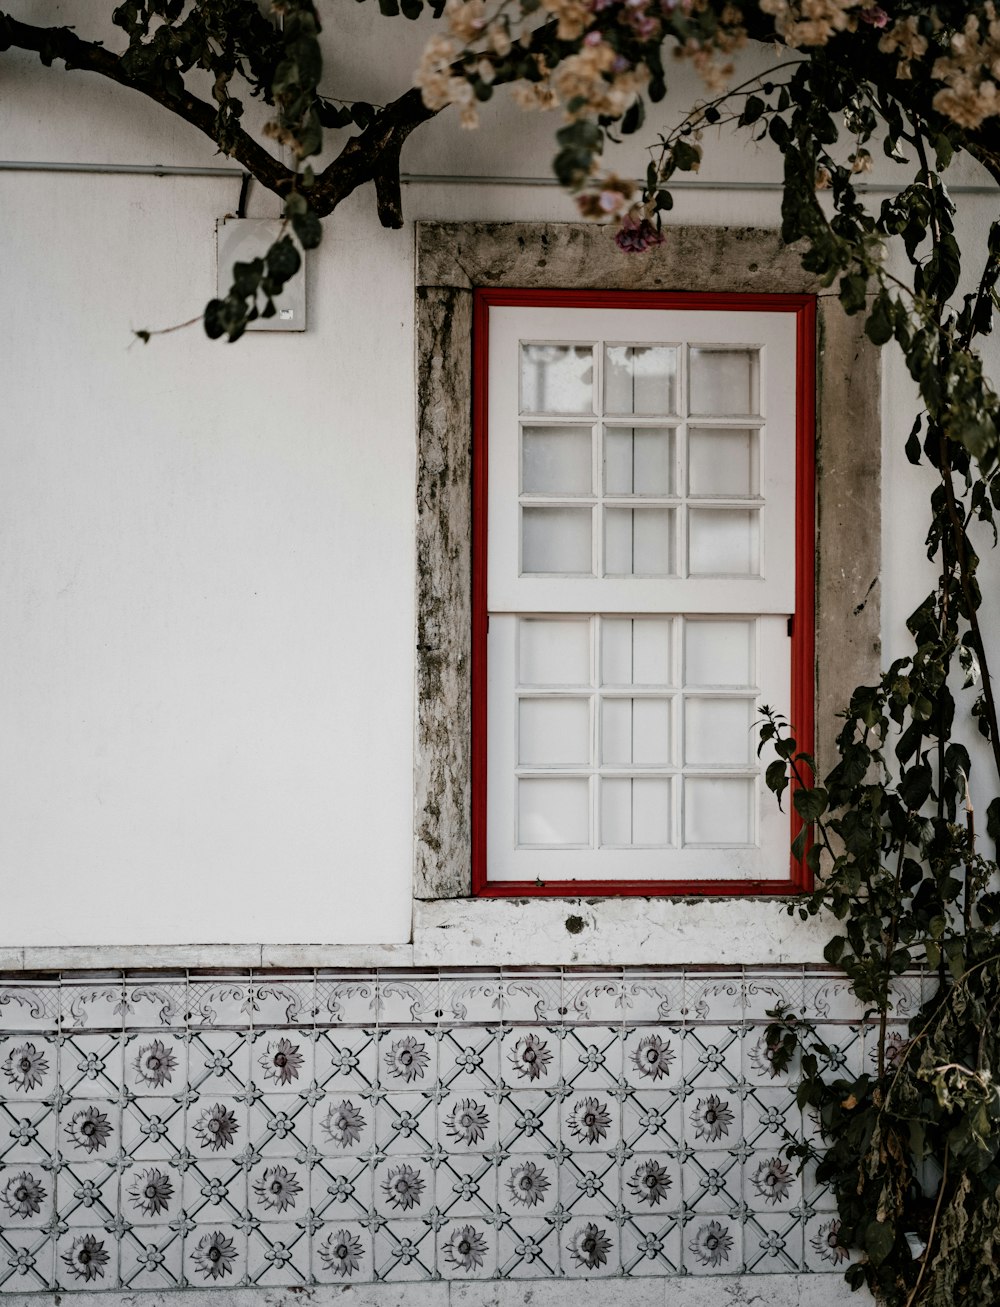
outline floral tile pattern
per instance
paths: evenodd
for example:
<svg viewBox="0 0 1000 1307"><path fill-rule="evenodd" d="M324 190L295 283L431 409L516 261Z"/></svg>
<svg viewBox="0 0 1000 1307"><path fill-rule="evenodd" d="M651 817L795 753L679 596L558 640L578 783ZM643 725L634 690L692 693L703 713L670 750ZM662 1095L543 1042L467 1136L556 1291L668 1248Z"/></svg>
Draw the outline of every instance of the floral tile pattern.
<svg viewBox="0 0 1000 1307"><path fill-rule="evenodd" d="M804 968L420 971L69 976L43 980L0 977L0 1292L335 1284L425 1280L659 1277L842 1271L847 1259L832 1195L783 1151L790 1138L816 1135L796 1105L797 1070L775 1068L762 1032L779 1003L818 1024L830 1066L857 1074L871 1063L873 1042L842 975ZM921 989L919 979L902 977L888 1050L901 1046Z"/></svg>

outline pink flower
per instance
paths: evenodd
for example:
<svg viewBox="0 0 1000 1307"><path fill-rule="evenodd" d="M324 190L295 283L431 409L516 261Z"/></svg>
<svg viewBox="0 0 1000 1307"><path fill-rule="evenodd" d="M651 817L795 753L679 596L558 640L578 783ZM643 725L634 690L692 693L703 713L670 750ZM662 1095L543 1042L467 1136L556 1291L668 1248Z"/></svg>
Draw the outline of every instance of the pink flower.
<svg viewBox="0 0 1000 1307"><path fill-rule="evenodd" d="M622 221L614 240L619 249L626 253L645 253L649 248L663 244L665 237L647 217L639 220L628 214Z"/></svg>
<svg viewBox="0 0 1000 1307"><path fill-rule="evenodd" d="M876 5L861 10L860 15L861 20L866 23L880 29L885 27L888 23L889 19L889 15L880 5Z"/></svg>

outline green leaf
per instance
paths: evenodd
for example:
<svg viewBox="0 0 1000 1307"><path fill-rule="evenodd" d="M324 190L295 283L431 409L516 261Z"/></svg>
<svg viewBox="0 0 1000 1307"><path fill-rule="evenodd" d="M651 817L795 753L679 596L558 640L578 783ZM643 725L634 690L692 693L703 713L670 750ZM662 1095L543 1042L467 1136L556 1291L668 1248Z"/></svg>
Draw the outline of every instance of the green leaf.
<svg viewBox="0 0 1000 1307"><path fill-rule="evenodd" d="M864 1247L873 1265L878 1266L889 1256L895 1242L895 1235L892 1227L886 1223L876 1220L869 1223L864 1232Z"/></svg>
<svg viewBox="0 0 1000 1307"><path fill-rule="evenodd" d="M921 455L921 444L919 438L922 422L922 416L918 415L913 424L905 445L905 453L909 462L914 465L919 464Z"/></svg>
<svg viewBox="0 0 1000 1307"><path fill-rule="evenodd" d="M842 305L846 313L851 314L859 312L866 307L867 279L859 274L853 273L841 277L839 296Z"/></svg>
<svg viewBox="0 0 1000 1307"><path fill-rule="evenodd" d="M268 277L274 282L283 284L293 276L299 269L301 265L301 258L291 237L285 236L275 243L268 252L267 259L267 267Z"/></svg>
<svg viewBox="0 0 1000 1307"><path fill-rule="evenodd" d="M880 347L892 339L894 330L891 312L891 303L888 295L884 290L879 293L874 302L865 326L866 333L873 344Z"/></svg>
<svg viewBox="0 0 1000 1307"><path fill-rule="evenodd" d="M643 101L641 97L637 97L627 109L621 121L621 132L626 135L635 133L643 124L645 116L645 110Z"/></svg>
<svg viewBox="0 0 1000 1307"><path fill-rule="evenodd" d="M218 339L226 332L225 311L225 302L215 298L207 304L203 317L204 329L210 339Z"/></svg>
<svg viewBox="0 0 1000 1307"><path fill-rule="evenodd" d="M373 120L375 116L375 109L371 104L361 101L352 103L350 107L351 117L355 124L363 130L367 128Z"/></svg>
<svg viewBox="0 0 1000 1307"><path fill-rule="evenodd" d="M771 762L767 767L765 775L765 782L768 788L777 796L780 808L782 796L789 783L786 763L781 759Z"/></svg>
<svg viewBox="0 0 1000 1307"><path fill-rule="evenodd" d="M987 808L987 818L986 827L988 836L994 841L996 858L1000 861L1000 797L993 798Z"/></svg>
<svg viewBox="0 0 1000 1307"><path fill-rule="evenodd" d="M744 109L739 118L738 122L740 126L746 126L757 122L765 111L765 102L759 97L751 94L747 99Z"/></svg>
<svg viewBox="0 0 1000 1307"><path fill-rule="evenodd" d="M842 936L835 936L828 941L824 948L823 953L825 960L835 967L839 965L847 943L846 939Z"/></svg>
<svg viewBox="0 0 1000 1307"><path fill-rule="evenodd" d="M292 218L292 227L303 249L307 250L316 248L320 244L322 237L322 223L316 214L310 210Z"/></svg>
<svg viewBox="0 0 1000 1307"><path fill-rule="evenodd" d="M686 141L680 140L675 144L672 155L674 166L680 171L696 171L700 164L701 158L701 148Z"/></svg>
<svg viewBox="0 0 1000 1307"><path fill-rule="evenodd" d="M807 822L814 822L827 810L829 797L827 791L820 787L812 789L797 789L793 795L793 804L798 814Z"/></svg>
<svg viewBox="0 0 1000 1307"><path fill-rule="evenodd" d="M898 791L901 799L909 810L916 811L920 809L926 801L930 794L933 778L931 766L926 763L920 763L906 771L903 775L898 786Z"/></svg>

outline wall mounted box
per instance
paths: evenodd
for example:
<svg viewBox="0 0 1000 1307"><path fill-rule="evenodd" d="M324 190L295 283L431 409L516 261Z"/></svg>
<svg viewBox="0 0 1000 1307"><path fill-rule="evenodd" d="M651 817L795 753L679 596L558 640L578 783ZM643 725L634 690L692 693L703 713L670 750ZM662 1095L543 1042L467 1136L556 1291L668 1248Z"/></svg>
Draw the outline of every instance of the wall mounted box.
<svg viewBox="0 0 1000 1307"><path fill-rule="evenodd" d="M232 270L235 262L249 262L263 255L280 236L283 223L281 219L252 219L226 218L217 222L217 293L219 298L225 298L232 286ZM275 302L277 311L270 319L259 318L248 325L249 331L305 331L307 326L306 306L305 253L296 242L303 263L298 273L286 283L285 289ZM286 233L291 235L290 226Z"/></svg>

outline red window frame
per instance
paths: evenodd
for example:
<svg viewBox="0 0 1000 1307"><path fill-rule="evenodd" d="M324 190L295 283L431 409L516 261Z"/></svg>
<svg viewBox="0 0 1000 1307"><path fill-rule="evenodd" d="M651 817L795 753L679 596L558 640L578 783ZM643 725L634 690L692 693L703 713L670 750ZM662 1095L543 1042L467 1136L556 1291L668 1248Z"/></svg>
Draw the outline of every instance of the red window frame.
<svg viewBox="0 0 1000 1307"><path fill-rule="evenodd" d="M796 315L796 371L795 612L792 616L791 683L791 721L800 750L812 753L814 732L816 296L801 294L738 294L687 292L476 289L473 307L472 472L471 854L472 894L479 897L679 896L741 896L790 894L811 891L813 878L807 867L789 854L789 877L783 881L703 881L661 880L609 881L489 882L486 838L488 757L487 736L487 592L489 309L495 306L783 312ZM790 843L799 833L803 824L790 801Z"/></svg>

